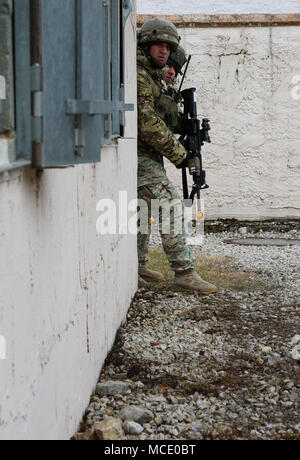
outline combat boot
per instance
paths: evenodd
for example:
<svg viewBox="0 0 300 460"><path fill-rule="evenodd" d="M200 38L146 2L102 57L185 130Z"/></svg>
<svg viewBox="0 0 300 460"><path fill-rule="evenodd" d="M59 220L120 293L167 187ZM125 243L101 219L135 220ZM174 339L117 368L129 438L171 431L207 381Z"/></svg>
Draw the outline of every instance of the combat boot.
<svg viewBox="0 0 300 460"><path fill-rule="evenodd" d="M192 291L196 291L200 294L209 294L218 292L218 288L212 284L205 281L201 278L195 270L191 270L186 272L180 273L176 273L173 284L178 287Z"/></svg>
<svg viewBox="0 0 300 460"><path fill-rule="evenodd" d="M165 280L163 275L159 272L151 270L144 266L140 268L139 269L139 276L143 278L145 280L151 282L162 282Z"/></svg>

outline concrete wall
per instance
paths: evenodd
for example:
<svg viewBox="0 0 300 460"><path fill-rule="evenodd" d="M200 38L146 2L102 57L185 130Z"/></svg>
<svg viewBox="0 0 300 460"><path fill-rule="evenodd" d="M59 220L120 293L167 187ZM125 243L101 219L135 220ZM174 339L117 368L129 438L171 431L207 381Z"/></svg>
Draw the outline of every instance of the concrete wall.
<svg viewBox="0 0 300 460"><path fill-rule="evenodd" d="M102 236L96 234L97 202L103 198L114 198L117 203L119 190L127 190L129 199L136 197L136 113L128 113L125 137L117 145L103 147L101 163L57 170L46 170L40 174L28 167L10 173L0 174L0 404L0 439L68 439L77 429L106 357L114 341L116 331L124 319L137 287L137 268L136 237L128 235ZM126 71L126 102L136 103L135 36L135 14L127 22L126 39L127 60Z"/></svg>
<svg viewBox="0 0 300 460"><path fill-rule="evenodd" d="M137 0L137 13L142 14L226 14L268 13L274 14L279 13L300 13L300 4L299 0L288 0L284 2L280 0L253 0L250 2L246 0L215 0L210 2L205 0L191 0L187 3L182 2L182 0L166 0L163 2L160 0Z"/></svg>

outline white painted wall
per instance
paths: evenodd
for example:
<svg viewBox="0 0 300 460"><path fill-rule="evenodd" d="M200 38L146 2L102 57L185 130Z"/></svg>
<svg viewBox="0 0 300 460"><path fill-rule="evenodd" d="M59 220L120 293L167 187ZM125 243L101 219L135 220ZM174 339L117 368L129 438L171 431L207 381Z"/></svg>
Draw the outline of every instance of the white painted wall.
<svg viewBox="0 0 300 460"><path fill-rule="evenodd" d="M136 197L136 113L127 113L126 139L120 140L118 146L109 146L102 149L102 163L55 170L45 170L40 178L36 178L36 172L28 167L7 175L0 175L0 336L1 340L0 361L0 439L67 439L75 433L96 383L105 358L113 343L116 331L124 319L137 287L137 268L136 237L127 235L115 236L96 236L96 221L99 215L96 211L97 202L102 198L114 198L117 202L119 190L127 190L129 199ZM126 78L127 102L136 103L135 36L135 15L127 23L127 61ZM5 345L6 359L2 359Z"/></svg>
<svg viewBox="0 0 300 460"><path fill-rule="evenodd" d="M300 46L300 27L246 28L192 28L180 29L185 50L193 56L184 88L193 86L198 89L198 102L199 116L211 119L211 132L212 144L203 147L203 158L207 173L210 189L204 192L206 212L206 218L226 218L251 219L300 217L300 70L299 52ZM168 166L168 173L173 182L180 188L181 184L181 174L174 167Z"/></svg>
<svg viewBox="0 0 300 460"><path fill-rule="evenodd" d="M182 0L137 0L137 12L140 14L233 14L268 13L272 14L279 13L300 13L300 0L288 0L284 2L280 0L254 0L250 2L246 0L216 0L212 1L202 0L189 0L189 2L182 2Z"/></svg>

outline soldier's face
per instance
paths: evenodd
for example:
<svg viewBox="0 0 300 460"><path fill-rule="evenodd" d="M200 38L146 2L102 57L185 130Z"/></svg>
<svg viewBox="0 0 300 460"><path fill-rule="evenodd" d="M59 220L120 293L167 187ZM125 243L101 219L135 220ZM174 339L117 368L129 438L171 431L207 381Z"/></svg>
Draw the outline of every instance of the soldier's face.
<svg viewBox="0 0 300 460"><path fill-rule="evenodd" d="M150 54L153 59L155 59L165 65L170 55L170 47L168 44L164 43L156 43L158 44L153 44L150 48Z"/></svg>
<svg viewBox="0 0 300 460"><path fill-rule="evenodd" d="M169 84L171 84L174 80L176 76L176 72L173 66L169 66L165 73L165 81Z"/></svg>

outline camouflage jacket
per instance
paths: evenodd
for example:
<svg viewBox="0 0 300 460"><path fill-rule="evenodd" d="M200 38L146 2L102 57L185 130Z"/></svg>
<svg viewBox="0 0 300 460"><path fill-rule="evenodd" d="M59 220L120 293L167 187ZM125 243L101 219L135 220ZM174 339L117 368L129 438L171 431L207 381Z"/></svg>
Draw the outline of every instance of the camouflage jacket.
<svg viewBox="0 0 300 460"><path fill-rule="evenodd" d="M167 86L167 93L170 98L169 112L167 115L166 122L169 127L173 133L177 134L181 134L182 125L183 109L183 104L177 99L178 93L178 87L177 80Z"/></svg>
<svg viewBox="0 0 300 460"><path fill-rule="evenodd" d="M150 62L143 50L138 47L137 54L137 77L138 99L138 143L139 177L145 174L149 174L152 166L156 169L158 167L157 163L162 165L162 156L164 156L177 166L185 159L187 154L185 149L172 132L167 126L163 118L163 111L160 106L164 103L163 95L166 94L166 85L163 79L163 70L159 70L152 67Z"/></svg>

